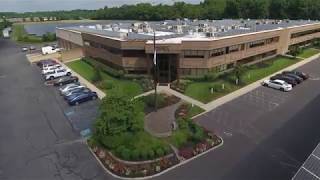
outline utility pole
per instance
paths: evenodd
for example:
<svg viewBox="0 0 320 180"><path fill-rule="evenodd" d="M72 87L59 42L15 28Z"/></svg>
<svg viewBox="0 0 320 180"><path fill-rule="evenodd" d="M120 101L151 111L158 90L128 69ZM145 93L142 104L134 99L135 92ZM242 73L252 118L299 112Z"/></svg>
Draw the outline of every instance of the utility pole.
<svg viewBox="0 0 320 180"><path fill-rule="evenodd" d="M154 105L156 113L157 111L157 92L158 76L158 68L156 49L156 33L154 29L154 36L153 40L154 50L154 55L153 59L154 67L154 81L155 91L154 102L155 104Z"/></svg>

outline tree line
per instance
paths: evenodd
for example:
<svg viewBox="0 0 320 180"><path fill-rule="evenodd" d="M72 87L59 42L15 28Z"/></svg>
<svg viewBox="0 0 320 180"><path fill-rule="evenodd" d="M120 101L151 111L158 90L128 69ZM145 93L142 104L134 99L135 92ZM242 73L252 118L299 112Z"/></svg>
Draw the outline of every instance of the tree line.
<svg viewBox="0 0 320 180"><path fill-rule="evenodd" d="M176 2L172 5L159 4L155 5L147 3L141 3L134 5L125 5L118 7L106 7L96 10L84 10L62 11L41 12L19 13L0 13L0 16L13 17L57 17L57 20L72 19L95 19L99 20L106 19L116 19L123 20L127 19L138 20L159 20L183 18L198 19L211 19L234 18L245 18L258 19L262 18L279 19L320 19L320 0L205 0L198 4L190 4L183 2Z"/></svg>

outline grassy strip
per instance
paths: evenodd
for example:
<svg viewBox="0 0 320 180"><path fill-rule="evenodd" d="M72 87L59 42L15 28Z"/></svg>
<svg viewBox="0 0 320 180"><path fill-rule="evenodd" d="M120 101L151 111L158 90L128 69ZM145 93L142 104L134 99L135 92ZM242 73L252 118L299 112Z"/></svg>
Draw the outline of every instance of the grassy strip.
<svg viewBox="0 0 320 180"><path fill-rule="evenodd" d="M199 82L193 82L188 85L186 89L185 94L204 103L207 103L241 88L251 83L261 79L282 69L298 62L300 59L292 59L285 57L277 57L267 61L254 65L247 67L245 71L242 75L242 83L238 85L235 84L236 78L233 73L229 73L222 77L220 77L213 81ZM217 92L218 91L211 92L211 87L221 87L221 90ZM224 84L224 90L222 88Z"/></svg>
<svg viewBox="0 0 320 180"><path fill-rule="evenodd" d="M302 49L302 52L297 55L297 57L306 58L308 58L314 55L319 53L320 51L320 50L312 48L306 48Z"/></svg>
<svg viewBox="0 0 320 180"><path fill-rule="evenodd" d="M125 80L114 78L104 72L101 71L102 82L109 82L107 83L94 83L101 89L108 94L114 94L116 93L120 95L125 95L131 97L133 97L142 93L142 89L140 85L138 83L127 80ZM73 61L67 64L69 67L86 79L91 82L95 75L94 67L93 67L85 62L80 60L76 61ZM107 87L108 85L109 83L111 87Z"/></svg>

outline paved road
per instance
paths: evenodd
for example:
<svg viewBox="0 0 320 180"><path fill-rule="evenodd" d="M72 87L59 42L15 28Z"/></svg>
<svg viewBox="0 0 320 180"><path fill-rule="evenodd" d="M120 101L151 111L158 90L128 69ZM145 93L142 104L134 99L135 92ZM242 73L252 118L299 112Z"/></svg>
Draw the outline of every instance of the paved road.
<svg viewBox="0 0 320 180"><path fill-rule="evenodd" d="M0 144L0 180L59 180L64 179L69 180L78 179L110 179L92 156L79 137L78 133L73 130L62 109L54 95L51 88L44 86L42 81L36 68L30 65L26 59L25 54L21 53L19 48L10 41L0 39Z"/></svg>
<svg viewBox="0 0 320 180"><path fill-rule="evenodd" d="M282 180L291 179L295 173L320 141L320 109L320 60L316 60L300 68L312 75L311 79L296 87L292 92L286 93L263 87L258 88L216 109L201 117L197 118L198 123L216 132L224 138L224 146L204 156L158 178L159 179L211 179L234 180Z"/></svg>

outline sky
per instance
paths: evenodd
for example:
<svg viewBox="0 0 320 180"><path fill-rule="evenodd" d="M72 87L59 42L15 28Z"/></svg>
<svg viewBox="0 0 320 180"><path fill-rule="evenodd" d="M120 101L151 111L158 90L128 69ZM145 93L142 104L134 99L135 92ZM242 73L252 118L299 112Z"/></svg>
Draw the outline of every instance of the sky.
<svg viewBox="0 0 320 180"><path fill-rule="evenodd" d="M0 0L0 12L21 12L44 11L64 10L81 9L97 9L102 8L105 6L111 7L114 6L119 6L125 4L134 4L144 2L148 2L152 4L158 3L171 4L174 2L180 0ZM184 2L191 3L198 3L202 0L183 0Z"/></svg>

